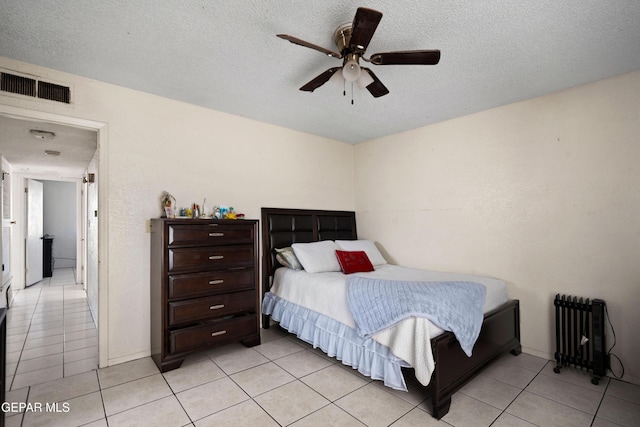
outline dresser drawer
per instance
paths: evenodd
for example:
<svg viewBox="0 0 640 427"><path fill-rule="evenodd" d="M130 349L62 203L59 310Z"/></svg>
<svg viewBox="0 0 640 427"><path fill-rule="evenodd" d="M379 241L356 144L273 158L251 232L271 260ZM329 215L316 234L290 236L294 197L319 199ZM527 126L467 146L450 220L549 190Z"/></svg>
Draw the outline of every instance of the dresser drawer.
<svg viewBox="0 0 640 427"><path fill-rule="evenodd" d="M212 247L198 247L169 249L168 253L169 261L168 259L169 272L182 271L193 269L206 269L210 270L246 266L252 266L254 258L253 246L214 246Z"/></svg>
<svg viewBox="0 0 640 427"><path fill-rule="evenodd" d="M236 341L257 334L257 315L248 315L224 321L187 328L180 329L169 332L170 344L170 353L177 353L197 349L207 345Z"/></svg>
<svg viewBox="0 0 640 427"><path fill-rule="evenodd" d="M185 224L175 224L169 226L168 235L168 243L170 246L187 245L225 245L239 243L252 243L254 238L253 227L248 227L242 223L232 224L211 223L195 224L183 223Z"/></svg>
<svg viewBox="0 0 640 427"><path fill-rule="evenodd" d="M169 326L173 326L194 321L211 319L228 315L241 313L255 311L256 299L256 295L255 291L245 291L187 300L169 303Z"/></svg>
<svg viewBox="0 0 640 427"><path fill-rule="evenodd" d="M248 268L244 269L214 271L202 273L191 273L170 275L168 279L168 299L186 298L210 294L214 294L255 289L254 277L255 273L253 268Z"/></svg>

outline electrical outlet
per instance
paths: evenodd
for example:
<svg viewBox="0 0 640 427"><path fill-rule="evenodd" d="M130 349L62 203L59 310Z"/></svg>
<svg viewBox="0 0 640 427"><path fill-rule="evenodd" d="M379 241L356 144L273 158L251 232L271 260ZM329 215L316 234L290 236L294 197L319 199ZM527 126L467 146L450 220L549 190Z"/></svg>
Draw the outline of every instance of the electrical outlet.
<svg viewBox="0 0 640 427"><path fill-rule="evenodd" d="M145 221L146 223L146 233L151 233L151 220L147 220Z"/></svg>

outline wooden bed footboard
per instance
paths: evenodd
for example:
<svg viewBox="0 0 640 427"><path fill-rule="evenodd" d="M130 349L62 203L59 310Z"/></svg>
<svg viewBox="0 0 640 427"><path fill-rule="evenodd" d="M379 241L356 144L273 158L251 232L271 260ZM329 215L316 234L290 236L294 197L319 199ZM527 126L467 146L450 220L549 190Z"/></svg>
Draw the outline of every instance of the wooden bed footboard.
<svg viewBox="0 0 640 427"><path fill-rule="evenodd" d="M480 335L474 346L472 357L467 357L452 333L448 332L434 338L431 342L433 354L436 365L429 385L425 388L425 392L431 397L433 417L439 419L448 413L452 395L493 361L508 352L517 355L521 353L520 336L519 300L511 300L498 308L486 314Z"/></svg>

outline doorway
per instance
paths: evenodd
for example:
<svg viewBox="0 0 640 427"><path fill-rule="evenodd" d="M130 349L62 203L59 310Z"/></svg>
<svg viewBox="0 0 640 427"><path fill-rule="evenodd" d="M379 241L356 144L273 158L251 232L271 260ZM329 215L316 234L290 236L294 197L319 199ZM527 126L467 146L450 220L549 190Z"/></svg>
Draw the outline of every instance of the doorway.
<svg viewBox="0 0 640 427"><path fill-rule="evenodd" d="M35 111L0 104L0 116L18 120L36 121L63 127L89 129L93 131L97 140L95 155L89 164L85 165L85 173L74 177L79 183L79 199L81 203L78 225L82 238L78 239L79 252L78 256L87 267L83 271L78 271L80 281L87 285L87 295L93 304L98 327L98 344L99 348L98 363L100 367L106 367L108 360L107 288L108 284L107 275L108 267L106 237L108 228L106 215L99 215L100 212L106 212L108 201L106 196L108 179L97 179L107 175L107 162L106 149L108 141L106 124L77 118ZM24 187L20 188L28 178L34 179L37 168L24 170L15 168L12 172L13 177L12 192L14 196L15 216L22 219L26 213L24 207ZM15 277L15 272L21 270L20 265L24 265L26 245L24 238L14 238L12 242L12 265ZM26 236L24 226L18 222L11 231L17 237ZM46 170L38 178L58 179L61 177ZM24 280L17 280L20 284L19 288L24 288ZM94 178L90 183L87 178L90 172ZM0 155L7 148L2 145ZM92 221L91 227L86 226L88 221ZM88 212L96 213L89 218ZM86 280L80 278L85 276Z"/></svg>
<svg viewBox="0 0 640 427"><path fill-rule="evenodd" d="M85 269L84 257L82 253L86 239L82 225L81 205L83 201L82 195L81 180L70 181L35 179L26 179L25 189L26 193L26 229L25 286L30 286L44 279L52 277L54 269L68 268L73 271L74 283L85 285L86 281L83 276Z"/></svg>

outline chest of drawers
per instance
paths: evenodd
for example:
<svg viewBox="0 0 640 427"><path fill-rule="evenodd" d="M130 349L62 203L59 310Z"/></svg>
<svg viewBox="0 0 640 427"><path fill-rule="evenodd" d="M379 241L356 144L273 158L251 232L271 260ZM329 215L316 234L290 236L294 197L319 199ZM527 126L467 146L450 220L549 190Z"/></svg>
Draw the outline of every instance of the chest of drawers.
<svg viewBox="0 0 640 427"><path fill-rule="evenodd" d="M239 341L250 347L259 344L258 220L246 220L163 219L151 219L151 287L150 291L151 327L151 351L153 359L161 371L165 372L179 367L187 355L214 346Z"/></svg>

